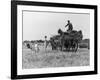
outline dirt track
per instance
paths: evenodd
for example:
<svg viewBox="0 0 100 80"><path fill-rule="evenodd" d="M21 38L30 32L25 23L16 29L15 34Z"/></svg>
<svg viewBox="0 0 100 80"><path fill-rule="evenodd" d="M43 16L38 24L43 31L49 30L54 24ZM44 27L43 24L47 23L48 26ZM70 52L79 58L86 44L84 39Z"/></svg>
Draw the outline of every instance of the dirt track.
<svg viewBox="0 0 100 80"><path fill-rule="evenodd" d="M53 51L52 52L51 47L49 47L45 50L41 45L40 50L38 53L35 53L34 50L32 54L32 51L30 49L24 48L23 47L22 62L22 68L25 69L34 68L38 68L53 67L66 67L71 66L69 67L74 66L88 66L89 64L89 59L90 59L89 57L90 53L88 49L77 49L79 50L75 53L76 52L71 52L57 51L58 50Z"/></svg>

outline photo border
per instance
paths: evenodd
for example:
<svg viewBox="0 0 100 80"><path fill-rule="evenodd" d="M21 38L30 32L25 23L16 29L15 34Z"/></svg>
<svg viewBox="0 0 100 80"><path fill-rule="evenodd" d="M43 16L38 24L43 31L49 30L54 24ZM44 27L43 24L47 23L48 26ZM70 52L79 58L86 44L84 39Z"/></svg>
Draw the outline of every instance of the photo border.
<svg viewBox="0 0 100 80"><path fill-rule="evenodd" d="M11 78L14 79L19 79L32 78L36 78L49 77L53 77L68 76L83 75L97 74L97 5L89 5L73 4L57 3L40 2L29 1L11 1ZM29 75L31 74L25 75L17 75L17 5L25 5L29 6L27 5L36 6L40 6L51 7L55 7L70 8L74 8L89 9L93 9L94 11L94 54L95 52L94 59L94 71L88 71L74 72L70 72L56 73L40 74L36 74L32 75L34 74Z"/></svg>

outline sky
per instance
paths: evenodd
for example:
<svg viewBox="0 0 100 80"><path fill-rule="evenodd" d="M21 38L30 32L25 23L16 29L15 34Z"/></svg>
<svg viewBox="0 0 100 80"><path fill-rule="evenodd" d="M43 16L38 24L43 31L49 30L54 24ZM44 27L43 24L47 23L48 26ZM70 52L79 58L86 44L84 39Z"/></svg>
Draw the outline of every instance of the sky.
<svg viewBox="0 0 100 80"><path fill-rule="evenodd" d="M67 13L53 12L47 12L31 11L23 11L23 40L40 40L40 39L44 40L44 36L47 36L48 41L49 40L51 36L59 34L57 32L59 28L63 30L64 32L65 28L66 23L67 25L67 20L71 20L70 21L73 25L73 29L78 31L81 30L82 30L84 40L85 38L89 38L90 36L90 14L78 13L69 13L65 12Z"/></svg>

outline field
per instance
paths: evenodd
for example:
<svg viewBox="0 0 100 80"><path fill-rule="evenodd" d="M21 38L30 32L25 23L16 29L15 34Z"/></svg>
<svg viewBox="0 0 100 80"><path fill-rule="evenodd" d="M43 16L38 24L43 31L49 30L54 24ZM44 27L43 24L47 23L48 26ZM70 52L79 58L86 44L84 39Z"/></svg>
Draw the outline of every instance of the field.
<svg viewBox="0 0 100 80"><path fill-rule="evenodd" d="M43 46L39 46L40 49L39 52L35 53L35 51L32 51L32 50L25 47L23 47L22 60L22 68L25 69L39 68L54 67L65 67L80 66L88 66L90 62L89 63L90 59L90 55L89 57L90 53L89 50L85 48L80 49L79 48L77 52L69 52L57 50L52 50L50 46L49 45L45 51L45 48Z"/></svg>

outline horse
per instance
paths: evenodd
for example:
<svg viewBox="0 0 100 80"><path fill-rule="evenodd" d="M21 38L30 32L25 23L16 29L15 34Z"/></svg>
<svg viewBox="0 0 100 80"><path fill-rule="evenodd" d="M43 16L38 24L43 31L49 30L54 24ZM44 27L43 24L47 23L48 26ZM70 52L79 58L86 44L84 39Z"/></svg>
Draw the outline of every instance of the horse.
<svg viewBox="0 0 100 80"><path fill-rule="evenodd" d="M66 49L66 50L70 51L71 47L72 49L72 51L77 51L78 47L78 43L81 39L82 40L83 37L81 29L80 31L76 31L74 30L69 33L65 32L63 32L60 28L58 31L58 35L59 33L61 35L60 39L61 38L62 49L64 46Z"/></svg>
<svg viewBox="0 0 100 80"><path fill-rule="evenodd" d="M52 47L52 50L56 50L61 49L61 44L60 35L56 35L50 38L50 42Z"/></svg>

